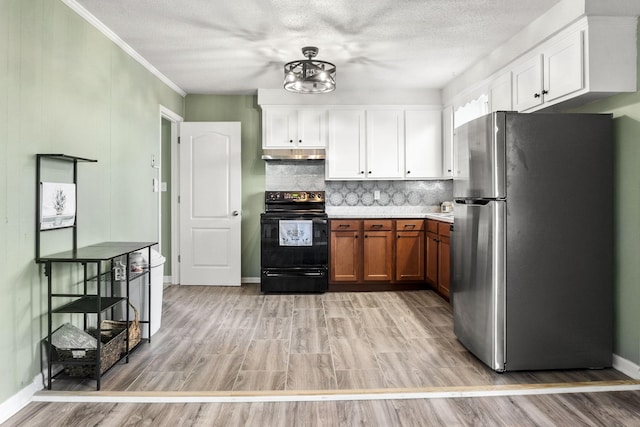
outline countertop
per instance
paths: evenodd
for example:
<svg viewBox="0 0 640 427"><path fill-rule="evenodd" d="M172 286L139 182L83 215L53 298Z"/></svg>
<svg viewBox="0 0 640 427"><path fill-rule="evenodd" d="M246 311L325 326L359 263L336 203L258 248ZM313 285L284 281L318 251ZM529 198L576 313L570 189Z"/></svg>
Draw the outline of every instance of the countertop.
<svg viewBox="0 0 640 427"><path fill-rule="evenodd" d="M329 217L333 219L342 218L350 219L351 218L365 219L372 218L427 218L450 223L454 223L454 213L443 213L439 212L439 207L424 207L406 206L384 207L359 207L341 206L337 207L331 206L327 206L326 211Z"/></svg>

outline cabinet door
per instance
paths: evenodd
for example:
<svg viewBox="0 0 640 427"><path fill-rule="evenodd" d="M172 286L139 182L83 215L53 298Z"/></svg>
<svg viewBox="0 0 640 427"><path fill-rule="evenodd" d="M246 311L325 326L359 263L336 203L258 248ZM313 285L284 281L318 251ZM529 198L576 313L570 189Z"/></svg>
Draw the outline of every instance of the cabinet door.
<svg viewBox="0 0 640 427"><path fill-rule="evenodd" d="M366 112L366 162L367 166L366 177L370 179L395 179L404 177L404 115L402 110L371 110Z"/></svg>
<svg viewBox="0 0 640 427"><path fill-rule="evenodd" d="M297 112L292 109L273 108L264 110L263 123L263 148L294 148L297 144Z"/></svg>
<svg viewBox="0 0 640 427"><path fill-rule="evenodd" d="M330 280L333 282L358 282L360 279L361 262L360 239L360 230L350 230L348 231L331 231L330 248Z"/></svg>
<svg viewBox="0 0 640 427"><path fill-rule="evenodd" d="M364 179L365 175L364 148L365 140L364 126L365 118L364 110L330 110L328 113L328 140L325 165L326 179Z"/></svg>
<svg viewBox="0 0 640 427"><path fill-rule="evenodd" d="M425 243L425 236L423 231L396 231L396 262L395 277L396 281L424 281L425 277L424 269L425 261L425 255L424 251Z"/></svg>
<svg viewBox="0 0 640 427"><path fill-rule="evenodd" d="M363 248L363 264L364 268L363 281L392 281L393 239L393 232L389 230L387 231L364 231Z"/></svg>
<svg viewBox="0 0 640 427"><path fill-rule="evenodd" d="M491 84L489 90L490 112L500 111L512 111L512 79L511 72L506 72L494 80Z"/></svg>
<svg viewBox="0 0 640 427"><path fill-rule="evenodd" d="M407 110L405 113L405 178L411 179L438 178L442 177L442 161L443 161L442 150L441 111L434 111Z"/></svg>
<svg viewBox="0 0 640 427"><path fill-rule="evenodd" d="M437 287L439 293L449 299L450 275L450 237L447 235L439 237L438 254L438 274Z"/></svg>
<svg viewBox="0 0 640 427"><path fill-rule="evenodd" d="M426 281L431 285L437 289L438 283L438 251L439 247L438 242L438 234L431 232L426 232L426 265L425 269L426 277Z"/></svg>
<svg viewBox="0 0 640 427"><path fill-rule="evenodd" d="M548 102L584 88L584 81L583 40L583 31L578 31L571 34L550 47L544 53L544 86L545 92L543 101Z"/></svg>
<svg viewBox="0 0 640 427"><path fill-rule="evenodd" d="M326 145L326 110L306 109L302 109L298 111L297 124L297 145L301 148L324 148Z"/></svg>
<svg viewBox="0 0 640 427"><path fill-rule="evenodd" d="M536 54L528 60L522 63L512 70L513 76L513 83L512 87L513 91L513 108L518 111L523 111L542 104L542 92L543 64L542 55Z"/></svg>
<svg viewBox="0 0 640 427"><path fill-rule="evenodd" d="M453 161L454 157L453 150L454 149L453 140L454 134L453 107L449 106L442 111L442 147L443 151L442 158L443 165L442 166L442 176L445 178L453 178Z"/></svg>

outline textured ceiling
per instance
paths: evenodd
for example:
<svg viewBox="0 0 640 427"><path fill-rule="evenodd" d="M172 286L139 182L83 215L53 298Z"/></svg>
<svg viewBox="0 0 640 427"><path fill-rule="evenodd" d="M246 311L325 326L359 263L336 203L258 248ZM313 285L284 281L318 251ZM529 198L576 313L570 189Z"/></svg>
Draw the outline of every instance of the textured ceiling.
<svg viewBox="0 0 640 427"><path fill-rule="evenodd" d="M282 88L284 62L302 58L301 47L310 45L319 47L318 59L333 62L337 67L337 88L371 90L382 87L404 89L423 88L439 88L511 37L560 0L218 0L75 0L119 36L151 64L187 93L214 94L252 94L259 88Z"/></svg>

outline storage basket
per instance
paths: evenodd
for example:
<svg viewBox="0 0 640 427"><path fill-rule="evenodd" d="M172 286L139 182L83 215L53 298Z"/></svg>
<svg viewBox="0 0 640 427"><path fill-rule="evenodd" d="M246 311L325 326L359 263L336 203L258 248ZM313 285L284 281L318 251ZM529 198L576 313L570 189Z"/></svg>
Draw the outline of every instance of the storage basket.
<svg viewBox="0 0 640 427"><path fill-rule="evenodd" d="M138 311L130 301L129 306L134 310L134 319L129 322L129 350L133 349L141 340L141 330ZM115 329L119 330L122 329L126 329L126 321L120 320L103 320L101 323L103 332ZM122 353L127 353L127 344L125 339L122 348Z"/></svg>
<svg viewBox="0 0 640 427"><path fill-rule="evenodd" d="M55 348L58 362L62 363L66 374L72 376L80 376L95 377L95 365L97 358L97 349L65 349ZM111 329L106 331L102 331L101 338L101 347L100 374L102 374L117 362L121 357L123 345L126 345L125 340L125 329ZM95 337L97 334L95 329L88 332ZM65 361L74 361L74 364L65 364ZM75 362L86 362L89 364L75 364Z"/></svg>

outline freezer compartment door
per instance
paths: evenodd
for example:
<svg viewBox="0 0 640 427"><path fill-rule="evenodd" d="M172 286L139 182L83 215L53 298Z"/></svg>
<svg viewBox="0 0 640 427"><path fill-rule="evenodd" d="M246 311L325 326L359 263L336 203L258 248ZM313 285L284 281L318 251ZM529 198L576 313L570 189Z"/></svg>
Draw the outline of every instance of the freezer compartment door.
<svg viewBox="0 0 640 427"><path fill-rule="evenodd" d="M462 344L492 369L502 372L505 368L505 280L506 276L505 263L505 224L506 202L485 200L461 201L457 199L455 208L456 216L451 238L452 260L451 300L454 314L454 333Z"/></svg>
<svg viewBox="0 0 640 427"><path fill-rule="evenodd" d="M454 198L497 199L506 197L505 152L505 124L507 112L498 112L480 117L457 128L454 133L454 163L453 194Z"/></svg>

